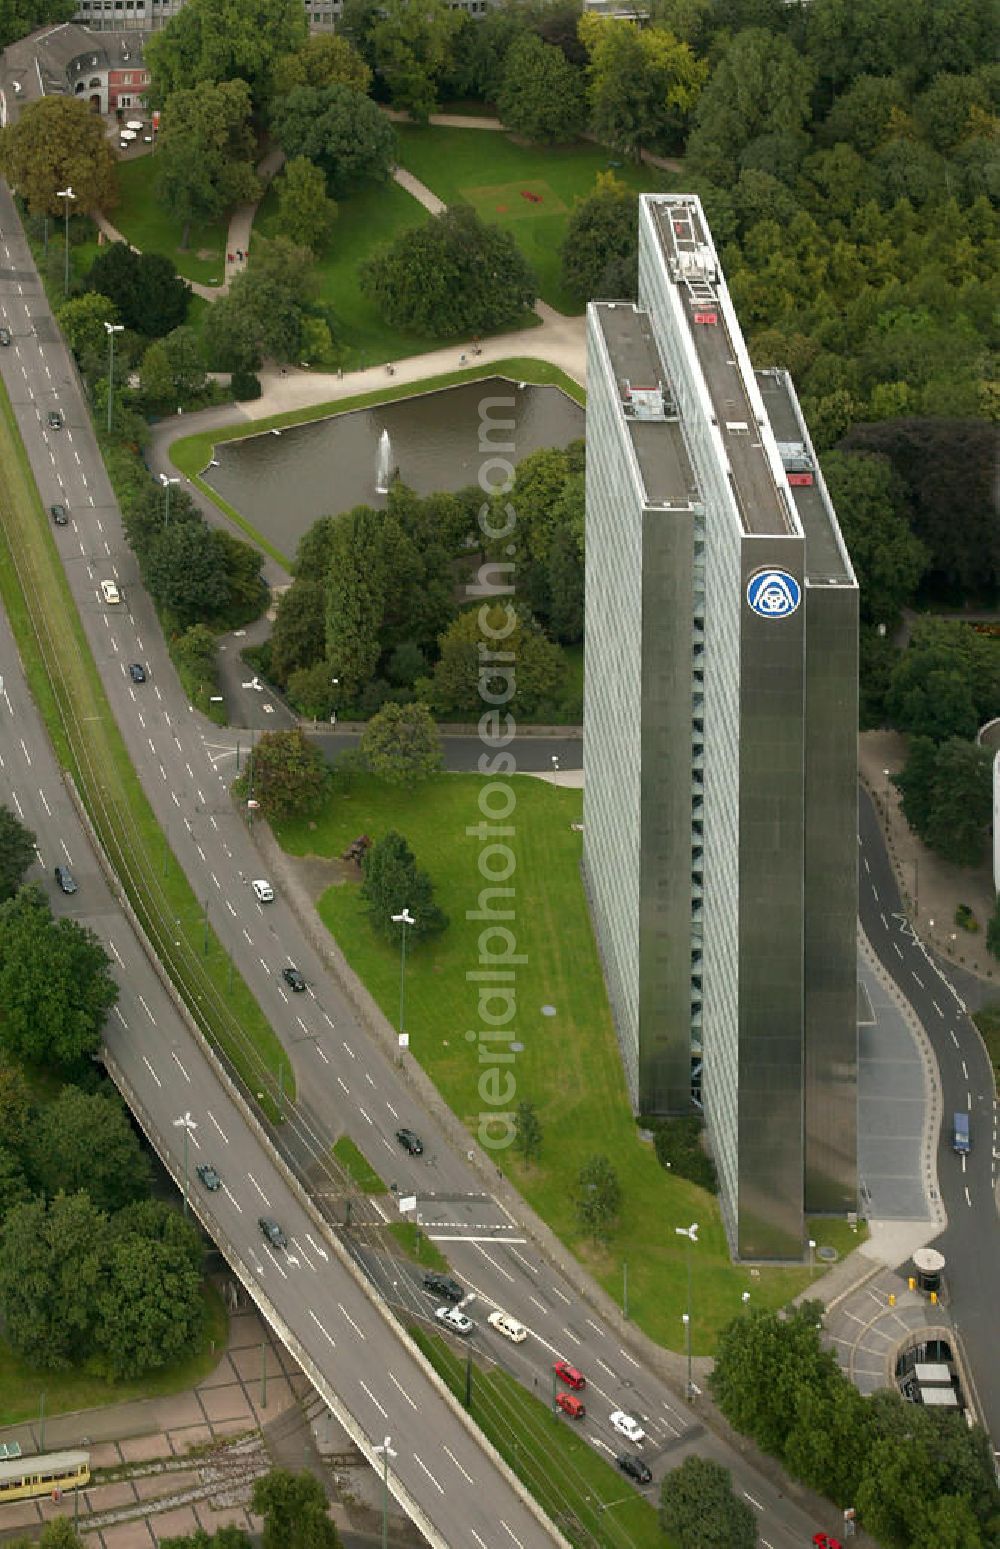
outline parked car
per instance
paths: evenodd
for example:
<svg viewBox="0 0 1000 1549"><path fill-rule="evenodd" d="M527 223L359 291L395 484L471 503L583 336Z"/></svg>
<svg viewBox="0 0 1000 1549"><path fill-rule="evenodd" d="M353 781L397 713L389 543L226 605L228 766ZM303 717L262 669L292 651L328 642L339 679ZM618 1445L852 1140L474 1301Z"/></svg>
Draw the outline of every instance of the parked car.
<svg viewBox="0 0 1000 1549"><path fill-rule="evenodd" d="M266 1240L274 1247L279 1249L287 1247L287 1237L280 1225L271 1218L261 1217L258 1222L259 1227Z"/></svg>
<svg viewBox="0 0 1000 1549"><path fill-rule="evenodd" d="M50 513L55 525L63 526L68 525L69 519L66 506L60 503L55 503L50 506Z"/></svg>
<svg viewBox="0 0 1000 1549"><path fill-rule="evenodd" d="M498 1332L513 1342L518 1343L524 1342L527 1338L528 1332L524 1325L508 1314L500 1310L496 1310L488 1315L488 1323Z"/></svg>
<svg viewBox="0 0 1000 1549"><path fill-rule="evenodd" d="M426 1272L423 1276L423 1285L426 1290L438 1297L442 1297L451 1302L460 1302L465 1294L463 1287L452 1277L436 1272Z"/></svg>
<svg viewBox="0 0 1000 1549"><path fill-rule="evenodd" d="M642 1458L632 1453L623 1452L616 1457L617 1466L631 1478L642 1484L649 1484L652 1480L652 1471Z"/></svg>
<svg viewBox="0 0 1000 1549"><path fill-rule="evenodd" d="M54 874L57 884L64 894L71 895L76 893L78 886L68 867L57 865L54 869Z"/></svg>
<svg viewBox="0 0 1000 1549"><path fill-rule="evenodd" d="M9 346L13 340L9 329L5 327L0 327L0 346Z"/></svg>
<svg viewBox="0 0 1000 1549"><path fill-rule="evenodd" d="M404 1127L396 1130L396 1138L400 1145L411 1155L418 1156L422 1154L424 1149L423 1142L415 1132L408 1128Z"/></svg>
<svg viewBox="0 0 1000 1549"><path fill-rule="evenodd" d="M564 1360L559 1360L553 1368L557 1377L571 1388L578 1390L583 1389L586 1385L586 1379L577 1369Z"/></svg>
<svg viewBox="0 0 1000 1549"><path fill-rule="evenodd" d="M286 982L294 992L303 992L306 988L306 982L304 976L297 968L289 966L282 969L282 976Z"/></svg>
<svg viewBox="0 0 1000 1549"><path fill-rule="evenodd" d="M213 1166L209 1164L199 1164L196 1169L197 1175L207 1190L215 1193L221 1186L222 1179Z"/></svg>
<svg viewBox="0 0 1000 1549"><path fill-rule="evenodd" d="M131 680L135 683L140 684L145 682L147 675L144 666L140 663L131 663L129 666L129 672Z"/></svg>
<svg viewBox="0 0 1000 1549"><path fill-rule="evenodd" d="M274 897L274 891L272 885L267 881L263 879L257 879L251 881L251 886L255 896L259 902L264 903L273 901Z"/></svg>
<svg viewBox="0 0 1000 1549"><path fill-rule="evenodd" d="M611 1412L610 1422L617 1431L635 1444L641 1444L645 1438L645 1434L638 1422L626 1412L621 1410Z"/></svg>
<svg viewBox="0 0 1000 1549"><path fill-rule="evenodd" d="M101 580L100 585L104 600L108 605L117 605L120 601L120 595L119 590L115 582L109 579Z"/></svg>
<svg viewBox="0 0 1000 1549"><path fill-rule="evenodd" d="M474 1331L475 1325L472 1320L453 1306L441 1306L435 1309L434 1318L453 1332L467 1337Z"/></svg>
<svg viewBox="0 0 1000 1549"><path fill-rule="evenodd" d="M556 1406L571 1417L576 1419L583 1418L586 1413L586 1407L584 1403L575 1393L558 1393L556 1400Z"/></svg>
<svg viewBox="0 0 1000 1549"><path fill-rule="evenodd" d="M63 416L60 410L54 409L47 412L47 423L49 428L55 430L63 428Z"/></svg>

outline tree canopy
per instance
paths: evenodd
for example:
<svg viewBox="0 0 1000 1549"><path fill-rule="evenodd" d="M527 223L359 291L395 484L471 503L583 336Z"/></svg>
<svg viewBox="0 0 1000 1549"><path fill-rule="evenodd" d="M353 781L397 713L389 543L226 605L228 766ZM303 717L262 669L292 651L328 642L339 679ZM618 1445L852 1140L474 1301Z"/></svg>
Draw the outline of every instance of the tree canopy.
<svg viewBox="0 0 1000 1549"><path fill-rule="evenodd" d="M582 304L594 299L636 299L637 290L638 250L638 197L609 171L598 174L593 192L577 202L568 222L561 253L563 282Z"/></svg>
<svg viewBox="0 0 1000 1549"><path fill-rule="evenodd" d="M330 195L338 198L370 181L385 181L397 157L396 131L379 107L363 92L347 84L333 82L322 86L298 85L274 105L271 116L272 131L289 158L304 157L322 169Z"/></svg>
<svg viewBox="0 0 1000 1549"><path fill-rule="evenodd" d="M470 205L453 205L416 228L400 233L392 243L364 262L361 272L362 286L390 325L440 337L486 333L514 323L534 305L538 282L511 235L497 226L484 224Z"/></svg>
<svg viewBox="0 0 1000 1549"><path fill-rule="evenodd" d="M940 742L954 736L972 738L981 724L995 713L1000 700L1000 642L962 622L931 617L921 619L914 625L908 649L901 654L893 670L886 705L893 722L899 729Z"/></svg>
<svg viewBox="0 0 1000 1549"><path fill-rule="evenodd" d="M533 142L547 144L574 140L585 126L587 111L582 73L568 62L561 50L545 43L535 33L525 33L515 41L507 53L496 105L507 128Z"/></svg>
<svg viewBox="0 0 1000 1549"><path fill-rule="evenodd" d="M929 737L914 737L911 742L904 770L893 779L901 792L904 817L929 847L959 865L975 865L986 856L993 805L993 751L957 736L936 745Z"/></svg>
<svg viewBox="0 0 1000 1549"><path fill-rule="evenodd" d="M293 1473L283 1469L272 1469L269 1474L254 1481L251 1503L252 1512L264 1518L263 1549L339 1549L341 1541L335 1526L328 1516L326 1496L321 1482L308 1472Z"/></svg>
<svg viewBox="0 0 1000 1549"><path fill-rule="evenodd" d="M158 338L181 326L186 319L191 293L170 259L159 253L140 253L124 242L113 242L100 249L86 278L89 289L108 298L126 327L150 338ZM84 298L66 305L79 305Z"/></svg>
<svg viewBox="0 0 1000 1549"><path fill-rule="evenodd" d="M321 168L302 156L287 160L275 183L278 202L277 231L292 242L315 252L324 246L332 230L337 213L336 203L326 194L326 177Z"/></svg>
<svg viewBox="0 0 1000 1549"><path fill-rule="evenodd" d="M752 1509L734 1494L729 1470L712 1460L694 1456L667 1473L660 1490L660 1523L680 1549L754 1549L757 1542L757 1523Z"/></svg>
<svg viewBox="0 0 1000 1549"><path fill-rule="evenodd" d="M413 787L443 768L443 754L440 734L427 706L418 702L406 705L389 702L369 720L361 739L360 750L368 769L385 783Z"/></svg>
<svg viewBox="0 0 1000 1549"><path fill-rule="evenodd" d="M708 76L708 63L697 58L689 46L660 25L639 29L634 24L586 12L579 23L579 33L588 53L588 92L592 130L599 140L634 159L648 145L678 146Z"/></svg>
<svg viewBox="0 0 1000 1549"><path fill-rule="evenodd" d="M464 19L446 0L423 0L418 7L409 0L381 0L375 13L376 19L370 30L371 44L378 74L384 82L394 107L408 112L415 121L424 123L435 108L438 85L450 65L454 40L462 28Z"/></svg>
<svg viewBox="0 0 1000 1549"><path fill-rule="evenodd" d="M386 939L398 942L403 931L411 931L418 939L437 935L447 927L449 919L434 901L432 883L428 873L418 868L415 858L404 837L396 830L390 830L368 850L364 858L361 894L367 905L367 912L374 929ZM415 922L413 926L393 922L392 916L400 914L407 909Z"/></svg>
<svg viewBox="0 0 1000 1549"><path fill-rule="evenodd" d="M144 57L151 76L150 99L161 108L170 97L190 88L196 90L238 80L246 83L255 109L267 102L273 90L272 72L278 59L306 47L309 27L300 0L186 0L186 4L149 38Z"/></svg>
<svg viewBox="0 0 1000 1549"><path fill-rule="evenodd" d="M244 80L228 78L194 87L186 86L173 91L163 111L163 123L158 140L155 174L157 192L169 213L184 224L182 244L187 241L187 229L192 221L213 221L236 204L259 197L260 185L253 164L255 141L249 123L252 102L250 89ZM150 42L150 46L167 37L174 22L181 22L201 0L192 0Z"/></svg>
<svg viewBox="0 0 1000 1549"><path fill-rule="evenodd" d="M506 711L530 715L542 704L557 702L565 674L565 662L559 650L531 619L501 604L484 605L483 612L488 629L494 632L496 662L484 658L482 649L488 641L478 607L461 612L440 639L440 656L433 673L433 703L441 714L462 719L479 714L486 705L500 706Z"/></svg>
<svg viewBox="0 0 1000 1549"><path fill-rule="evenodd" d="M27 1146L31 1176L50 1199L61 1191L72 1194L85 1189L97 1210L113 1211L148 1194L152 1173L121 1101L99 1093L89 1094L74 1086L65 1086L57 1098L41 1107Z"/></svg>
<svg viewBox="0 0 1000 1549"><path fill-rule="evenodd" d="M843 535L859 582L861 618L893 630L903 607L912 602L928 562L927 549L912 533L903 510L902 490L886 457L830 452L822 458L822 471L839 518Z"/></svg>
<svg viewBox="0 0 1000 1549"><path fill-rule="evenodd" d="M320 806L328 786L329 772L321 751L297 729L263 733L256 743L245 773L234 783L234 789L241 798L256 800L264 817L278 819L314 812Z"/></svg>
<svg viewBox="0 0 1000 1549"><path fill-rule="evenodd" d="M110 974L110 961L93 931L68 918L54 920L45 894L40 887L24 887L0 906L0 1044L13 1054L37 1064L72 1066L96 1053L105 1016L118 999L118 988Z"/></svg>
<svg viewBox="0 0 1000 1549"><path fill-rule="evenodd" d="M57 197L57 191L71 186L76 197L73 208L84 213L96 209L108 211L117 203L117 183L114 156L108 143L103 120L83 101L72 96L50 95L25 104L15 121L0 130L0 169L9 183L25 200L32 215L63 215L65 202Z"/></svg>
<svg viewBox="0 0 1000 1549"><path fill-rule="evenodd" d="M307 322L307 311L316 298L318 286L314 256L308 247L296 244L283 234L271 239L255 238L253 256L249 267L234 277L228 294L213 305L207 331L209 339L214 340L229 326L254 360L265 354L281 360L299 360L302 356L303 331Z"/></svg>
<svg viewBox="0 0 1000 1549"><path fill-rule="evenodd" d="M274 96L279 101L298 86L321 87L336 84L348 86L366 95L372 80L372 70L347 38L338 33L313 33L301 48L276 59L273 68Z"/></svg>
<svg viewBox="0 0 1000 1549"><path fill-rule="evenodd" d="M0 902L13 896L21 884L25 873L35 858L35 836L5 804L0 803Z"/></svg>

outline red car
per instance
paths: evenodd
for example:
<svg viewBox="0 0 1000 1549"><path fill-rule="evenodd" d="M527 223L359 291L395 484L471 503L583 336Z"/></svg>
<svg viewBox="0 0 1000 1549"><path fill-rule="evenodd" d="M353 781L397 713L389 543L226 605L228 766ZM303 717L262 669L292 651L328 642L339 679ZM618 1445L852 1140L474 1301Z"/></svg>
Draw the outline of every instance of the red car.
<svg viewBox="0 0 1000 1549"><path fill-rule="evenodd" d="M812 1542L816 1549L842 1549L841 1542L832 1536L822 1532L817 1532L813 1537Z"/></svg>
<svg viewBox="0 0 1000 1549"><path fill-rule="evenodd" d="M582 1400L572 1393L560 1393L556 1399L557 1406L572 1418L581 1418L585 1416L586 1409Z"/></svg>
<svg viewBox="0 0 1000 1549"><path fill-rule="evenodd" d="M564 1360L560 1360L555 1364L554 1369L556 1376L574 1390L582 1390L586 1385L586 1380L580 1372Z"/></svg>

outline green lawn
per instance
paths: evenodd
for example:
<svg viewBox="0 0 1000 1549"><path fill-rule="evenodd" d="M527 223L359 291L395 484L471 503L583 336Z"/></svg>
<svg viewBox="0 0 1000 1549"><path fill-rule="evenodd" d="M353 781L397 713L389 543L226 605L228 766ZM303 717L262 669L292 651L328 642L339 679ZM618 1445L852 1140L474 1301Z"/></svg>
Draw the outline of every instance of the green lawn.
<svg viewBox="0 0 1000 1549"><path fill-rule="evenodd" d="M353 1140L345 1135L339 1138L332 1148L333 1154L342 1165L352 1181L363 1193L379 1195L387 1192L386 1184L367 1160Z"/></svg>
<svg viewBox="0 0 1000 1549"><path fill-rule="evenodd" d="M277 1109L267 1089L284 1056L280 1041L211 929L211 922L174 857L142 789L104 693L27 460L6 392L0 390L0 591L33 693L60 761L72 773L105 850L155 950L203 1030L220 1045L253 1091L264 1088L263 1107L273 1118Z"/></svg>
<svg viewBox="0 0 1000 1549"><path fill-rule="evenodd" d="M717 1203L710 1195L659 1167L652 1146L640 1141L627 1101L620 1060L579 874L581 835L571 830L582 814L582 793L527 777L513 777L514 911L518 950L527 960L516 968L516 1037L526 1045L512 1068L518 1088L508 1107L525 1098L537 1104L544 1134L541 1161L526 1172L511 1149L497 1154L498 1163L530 1202L617 1301L628 1263L629 1313L659 1343L679 1349L687 1291L685 1248L672 1229L697 1219L703 1228L694 1256L694 1351L710 1355L720 1328L740 1309L742 1292L750 1289L755 1306L779 1306L810 1283L808 1268L762 1268L758 1279L730 1262ZM479 842L465 831L479 821L476 775L444 775L407 794L360 776L336 792L314 828L306 822L279 824L277 837L294 854L337 855L359 831L376 836L398 826L432 876L438 900L452 921L443 936L408 953L406 996L411 1048L457 1115L474 1131L481 1111L479 1049L465 1031L482 1026L468 972L477 969L479 923L466 920L482 885L477 866ZM391 1021L398 1015L399 952L373 936L353 883L330 888L318 902L322 918ZM609 1247L597 1247L579 1234L570 1197L580 1168L595 1151L612 1157L625 1194L622 1219ZM555 1017L541 1014L547 1004L556 1007ZM820 1224L816 1241L827 1241Z"/></svg>
<svg viewBox="0 0 1000 1549"><path fill-rule="evenodd" d="M446 1272L449 1268L448 1260L422 1229L413 1222L407 1221L389 1223L388 1232L405 1256L428 1270Z"/></svg>
<svg viewBox="0 0 1000 1549"><path fill-rule="evenodd" d="M659 1527L656 1509L649 1496L644 1497L575 1430L578 1423L555 1411L550 1396L536 1398L500 1368L473 1364L470 1415L572 1544L605 1549L671 1549L672 1542ZM412 1326L408 1332L461 1402L465 1402L467 1363L445 1340Z"/></svg>
<svg viewBox="0 0 1000 1549"><path fill-rule="evenodd" d="M345 348L344 368L353 370L437 349L443 342L436 337L398 332L383 321L375 305L361 292L358 266L378 247L392 241L401 231L421 225L429 216L422 206L392 181L360 190L338 203L338 214L328 246L317 258L321 300L336 316L336 342ZM273 232L278 199L272 186L267 193L255 221L255 230L266 236Z"/></svg>
<svg viewBox="0 0 1000 1549"><path fill-rule="evenodd" d="M200 1347L185 1360L167 1369L134 1380L117 1382L76 1370L54 1372L36 1370L14 1354L7 1342L0 1336L0 1425L5 1426L38 1419L43 1395L45 1416L108 1406L117 1403L181 1392L203 1380L217 1365L224 1350L228 1329L228 1317L223 1301L213 1286L206 1284L203 1288L205 1319Z"/></svg>
<svg viewBox="0 0 1000 1549"><path fill-rule="evenodd" d="M181 249L182 223L169 217L156 195L155 158L142 157L132 161L122 162L118 168L119 203L107 214L110 221L137 249L165 254L175 263L179 273L186 278L206 285L223 283L228 219L192 224L186 248Z"/></svg>
<svg viewBox="0 0 1000 1549"><path fill-rule="evenodd" d="M973 1015L973 1019L979 1029L990 1056L993 1066L996 1079L1000 1084L1000 1002L994 1002Z"/></svg>
<svg viewBox="0 0 1000 1549"><path fill-rule="evenodd" d="M575 201L592 190L597 176L616 157L604 148L584 142L564 148L534 148L517 144L505 133L431 126L398 125L401 164L423 182L448 205L462 200L473 205L482 218L510 230L538 276L541 298L564 314L581 311L579 302L562 288L560 250ZM676 186L676 178L659 169L626 164L613 168L617 177L638 192L661 191ZM539 201L524 198L522 191L541 196Z"/></svg>

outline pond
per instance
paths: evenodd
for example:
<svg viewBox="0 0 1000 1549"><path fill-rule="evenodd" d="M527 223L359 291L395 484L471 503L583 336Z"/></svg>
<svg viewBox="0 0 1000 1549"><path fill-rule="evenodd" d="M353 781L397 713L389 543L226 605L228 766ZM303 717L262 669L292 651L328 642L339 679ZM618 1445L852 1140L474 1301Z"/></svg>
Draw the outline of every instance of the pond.
<svg viewBox="0 0 1000 1549"><path fill-rule="evenodd" d="M204 480L283 553L292 557L302 536L320 516L339 513L359 504L382 505L385 497L376 491L380 444L384 430L389 435L389 462L406 484L423 496L438 491L454 491L477 482L481 468L490 456L502 456L514 464L541 447L562 447L584 435L585 411L556 387L523 386L501 378L490 378L369 408L337 414L320 421L220 444L214 454L221 466L205 470ZM480 448L480 423L486 416L493 422L491 432ZM513 421L513 429L500 429L496 422Z"/></svg>

